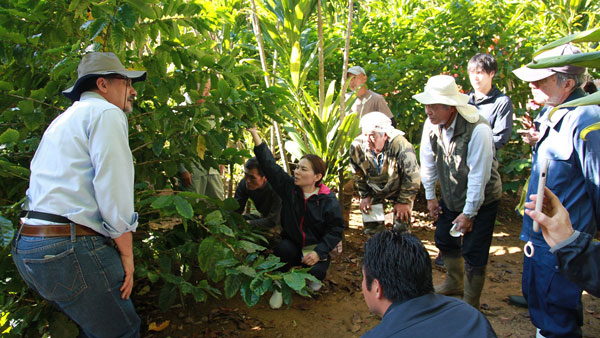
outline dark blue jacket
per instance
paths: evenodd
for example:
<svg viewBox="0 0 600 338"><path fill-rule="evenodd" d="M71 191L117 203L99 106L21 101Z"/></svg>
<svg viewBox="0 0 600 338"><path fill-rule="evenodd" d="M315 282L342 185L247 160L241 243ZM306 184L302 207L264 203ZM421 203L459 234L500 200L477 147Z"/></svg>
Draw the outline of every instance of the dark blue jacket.
<svg viewBox="0 0 600 338"><path fill-rule="evenodd" d="M600 244L593 243L592 236L588 234L576 231L570 238L549 250L557 256L559 270L567 279L596 297L600 297Z"/></svg>
<svg viewBox="0 0 600 338"><path fill-rule="evenodd" d="M417 337L438 338L476 338L497 337L486 317L479 311L461 300L437 294L427 294L401 303L394 303L388 308L379 325L364 334L361 338L379 338L394 337L419 338Z"/></svg>
<svg viewBox="0 0 600 338"><path fill-rule="evenodd" d="M305 246L317 244L315 250L321 259L326 259L330 251L341 241L343 232L345 228L340 205L334 193L322 183L318 193L305 200L303 190L294 183L294 179L283 170L276 162L270 150L264 142L254 148L255 154L262 170L272 187L282 200L281 216L282 238L291 240L300 248Z"/></svg>

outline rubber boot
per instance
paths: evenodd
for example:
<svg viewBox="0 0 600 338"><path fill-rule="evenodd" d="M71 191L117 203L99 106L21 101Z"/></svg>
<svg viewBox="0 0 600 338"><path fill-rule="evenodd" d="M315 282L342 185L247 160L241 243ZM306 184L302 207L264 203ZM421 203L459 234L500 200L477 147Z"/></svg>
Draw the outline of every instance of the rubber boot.
<svg viewBox="0 0 600 338"><path fill-rule="evenodd" d="M445 281L441 284L434 287L436 293L444 295L463 295L463 276L464 274L463 269L464 265L462 256L454 257L442 253L444 262L444 266L446 269L446 276Z"/></svg>
<svg viewBox="0 0 600 338"><path fill-rule="evenodd" d="M486 266L480 267L473 267L466 263L465 264L464 293L463 300L472 306L479 310L480 304L480 298L485 281L485 276Z"/></svg>

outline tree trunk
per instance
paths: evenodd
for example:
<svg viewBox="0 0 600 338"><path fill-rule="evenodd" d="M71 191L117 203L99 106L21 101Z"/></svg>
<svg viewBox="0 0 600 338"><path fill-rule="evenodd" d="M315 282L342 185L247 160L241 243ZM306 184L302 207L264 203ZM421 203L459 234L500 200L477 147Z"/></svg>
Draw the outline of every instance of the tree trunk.
<svg viewBox="0 0 600 338"><path fill-rule="evenodd" d="M253 28L257 41L259 48L259 54L261 62L262 69L264 73L266 87L269 88L271 84L268 73L263 41L259 22L256 10L255 0L251 0L252 14L252 22ZM282 162L283 162L283 168L286 173L290 173L289 165L286 159L281 132L277 122L274 120L273 125L277 139Z"/></svg>

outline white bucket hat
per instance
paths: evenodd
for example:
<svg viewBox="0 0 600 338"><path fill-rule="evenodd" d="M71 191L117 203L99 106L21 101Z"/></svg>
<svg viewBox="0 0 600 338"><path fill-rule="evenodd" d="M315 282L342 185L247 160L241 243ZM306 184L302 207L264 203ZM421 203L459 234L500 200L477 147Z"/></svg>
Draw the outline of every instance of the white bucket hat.
<svg viewBox="0 0 600 338"><path fill-rule="evenodd" d="M399 134L404 136L404 133L396 129L392 126L392 122L390 118L386 115L380 112L372 112L363 116L360 121L359 125L363 134L367 134L373 131L386 133L390 139L392 139Z"/></svg>
<svg viewBox="0 0 600 338"><path fill-rule="evenodd" d="M466 120L471 123L476 122L479 118L479 114L476 107L468 104L469 99L468 95L461 93L458 88L453 77L446 75L437 75L430 78L426 84L424 92L413 95L414 99L423 104L443 104L456 107L459 114Z"/></svg>
<svg viewBox="0 0 600 338"><path fill-rule="evenodd" d="M142 71L126 70L116 55L110 52L94 52L84 55L78 66L78 77L73 86L62 92L65 96L73 101L79 100L81 93L81 85L88 78L111 74L119 74L131 79L132 83L146 80L146 72Z"/></svg>

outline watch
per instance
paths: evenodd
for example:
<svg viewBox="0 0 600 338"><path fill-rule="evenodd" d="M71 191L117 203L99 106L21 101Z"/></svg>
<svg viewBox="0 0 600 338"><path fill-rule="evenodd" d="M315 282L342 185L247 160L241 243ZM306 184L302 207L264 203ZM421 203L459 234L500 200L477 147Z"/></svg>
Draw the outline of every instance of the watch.
<svg viewBox="0 0 600 338"><path fill-rule="evenodd" d="M476 216L476 215L469 214L463 213L463 214L469 221L473 221Z"/></svg>

